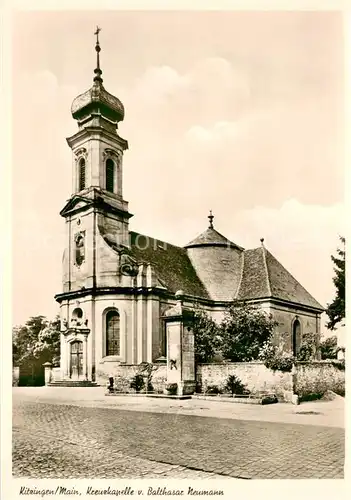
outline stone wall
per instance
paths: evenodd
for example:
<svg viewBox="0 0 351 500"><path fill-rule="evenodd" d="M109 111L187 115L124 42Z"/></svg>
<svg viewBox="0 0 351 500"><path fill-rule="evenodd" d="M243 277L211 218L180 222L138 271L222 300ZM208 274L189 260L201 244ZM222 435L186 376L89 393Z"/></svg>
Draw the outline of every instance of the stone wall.
<svg viewBox="0 0 351 500"><path fill-rule="evenodd" d="M130 386L131 381L136 374L140 373L140 365L126 365L122 364L118 365L116 363L111 369L110 373L114 378L114 386L118 392L129 393L134 393L135 391ZM158 393L163 393L166 383L166 364L160 364L155 372L153 372L151 381L154 391ZM97 372L96 377L98 384L106 386L108 383L108 375L104 372ZM146 373L142 374L146 377Z"/></svg>
<svg viewBox="0 0 351 500"><path fill-rule="evenodd" d="M246 363L224 363L202 364L197 366L197 383L202 392L206 392L207 387L211 385L216 385L219 389L223 389L229 376L234 375L240 379L240 380L252 394L263 392L274 392L280 400L290 400L290 396L293 391L293 382L291 373L286 373L278 371L274 372L266 367L260 362L248 362Z"/></svg>
<svg viewBox="0 0 351 500"><path fill-rule="evenodd" d="M336 393L341 395L345 395L345 371L339 368L329 361L318 361L316 362L299 362L296 367L296 376L295 391L299 396L301 398L313 394L322 394L328 390L331 390Z"/></svg>
<svg viewBox="0 0 351 500"><path fill-rule="evenodd" d="M265 367L263 363L258 362L236 363L223 363L201 364L197 366L197 379L198 389L202 392L206 392L208 386L214 385L223 390L229 375L236 375L240 380L252 394L263 392L271 392L276 394L279 400L288 402L292 401L292 395L297 394L301 400L312 394L324 394L328 389L343 396L345 392L345 372L329 361L316 361L314 362L298 362L296 366L296 372L294 376L291 372L274 371Z"/></svg>

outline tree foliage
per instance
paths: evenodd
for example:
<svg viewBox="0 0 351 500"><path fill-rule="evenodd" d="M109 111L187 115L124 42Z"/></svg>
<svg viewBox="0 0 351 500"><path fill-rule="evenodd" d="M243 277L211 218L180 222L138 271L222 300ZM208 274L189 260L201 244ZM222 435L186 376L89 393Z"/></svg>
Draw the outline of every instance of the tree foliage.
<svg viewBox="0 0 351 500"><path fill-rule="evenodd" d="M195 358L197 363L206 363L211 361L215 355L219 347L219 339L220 327L208 314L200 309L195 309L193 326L195 349Z"/></svg>
<svg viewBox="0 0 351 500"><path fill-rule="evenodd" d="M308 333L304 335L302 340L301 345L297 354L297 360L300 361L309 361L316 358L316 351L317 339L315 334L311 333Z"/></svg>
<svg viewBox="0 0 351 500"><path fill-rule="evenodd" d="M291 353L285 352L282 346L277 346L272 343L270 339L266 342L265 342L259 351L258 359L264 363L266 367L274 371L290 372L295 362L295 358Z"/></svg>
<svg viewBox="0 0 351 500"><path fill-rule="evenodd" d="M49 321L43 316L31 317L23 326L13 328L13 361L14 365L34 365L38 366L48 361L56 365L59 361L60 351L60 322L58 317L53 321Z"/></svg>
<svg viewBox="0 0 351 500"><path fill-rule="evenodd" d="M325 340L320 343L321 357L322 360L331 359L336 359L337 357L337 336L334 335L325 339Z"/></svg>
<svg viewBox="0 0 351 500"><path fill-rule="evenodd" d="M327 323L327 328L331 330L335 330L336 326L344 320L345 316L345 238L340 236L341 248L337 249L337 256L331 256L332 261L334 264L334 274L333 280L336 290L336 294L334 300L328 305L326 310L329 320Z"/></svg>
<svg viewBox="0 0 351 500"><path fill-rule="evenodd" d="M225 314L225 316L220 328L221 346L221 350L224 358L234 362L250 361L258 359L260 349L265 343L271 339L274 329L277 324L273 319L272 316L267 314L262 310L250 304L236 301L230 305Z"/></svg>

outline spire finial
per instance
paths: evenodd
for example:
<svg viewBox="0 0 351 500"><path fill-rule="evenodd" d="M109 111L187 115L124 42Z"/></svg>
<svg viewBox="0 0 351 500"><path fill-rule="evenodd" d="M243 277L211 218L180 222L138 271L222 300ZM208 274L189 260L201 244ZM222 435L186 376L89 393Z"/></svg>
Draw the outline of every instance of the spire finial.
<svg viewBox="0 0 351 500"><path fill-rule="evenodd" d="M261 246L264 246L264 240L263 236L260 240L261 244Z"/></svg>
<svg viewBox="0 0 351 500"><path fill-rule="evenodd" d="M95 36L96 34L96 42L95 49L97 53L97 64L95 69L94 72L95 73L94 82L97 82L102 83L103 80L102 80L101 76L102 72L100 68L100 63L99 54L101 50L99 42L99 34L101 30L101 29L98 25L94 34Z"/></svg>
<svg viewBox="0 0 351 500"><path fill-rule="evenodd" d="M210 223L209 226L209 228L213 229L213 221L214 217L212 213L212 210L210 210L208 218Z"/></svg>

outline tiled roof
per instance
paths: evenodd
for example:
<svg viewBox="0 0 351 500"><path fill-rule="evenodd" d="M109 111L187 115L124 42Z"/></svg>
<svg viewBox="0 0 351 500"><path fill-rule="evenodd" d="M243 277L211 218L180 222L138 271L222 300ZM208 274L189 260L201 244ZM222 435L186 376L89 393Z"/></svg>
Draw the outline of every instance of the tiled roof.
<svg viewBox="0 0 351 500"><path fill-rule="evenodd" d="M241 300L250 300L264 298L274 298L308 307L322 311L324 309L307 291L277 260L264 246L255 249L243 250L240 254L241 258L237 260L237 268L239 284L236 296L226 294L214 297L210 292L213 278L220 270L217 265L223 262L216 258L216 251L210 255L216 262L214 276L210 273L209 277L200 279L187 253L187 248L182 248L163 241L152 238L136 232L130 232L130 253L139 263L144 262L150 264L158 280L171 294L181 290L187 295L207 299L228 301L235 298ZM212 239L213 245L208 242L208 246L223 246L223 237L226 243L228 241L216 231L210 228L192 243L186 246L207 246L205 242ZM228 276L234 273L223 264L222 272ZM110 246L114 247L112 243L106 240ZM221 283L224 288L225 280ZM196 241L202 242L197 245Z"/></svg>
<svg viewBox="0 0 351 500"><path fill-rule="evenodd" d="M209 298L209 295L205 287L198 277L191 263L187 254L186 249L134 232L130 232L131 254L138 262L143 261L151 264L159 280L169 291L174 293L179 290L183 290L184 294L202 298Z"/></svg>
<svg viewBox="0 0 351 500"><path fill-rule="evenodd" d="M244 251L244 262L242 280L238 291L237 298L241 300L253 299L267 297L280 299L285 301L299 304L321 310L324 309L307 291L278 261L264 246L254 249Z"/></svg>
<svg viewBox="0 0 351 500"><path fill-rule="evenodd" d="M209 228L185 246L185 248L200 246L223 246L234 247L239 249L243 249L237 245L229 240L213 228L209 227Z"/></svg>

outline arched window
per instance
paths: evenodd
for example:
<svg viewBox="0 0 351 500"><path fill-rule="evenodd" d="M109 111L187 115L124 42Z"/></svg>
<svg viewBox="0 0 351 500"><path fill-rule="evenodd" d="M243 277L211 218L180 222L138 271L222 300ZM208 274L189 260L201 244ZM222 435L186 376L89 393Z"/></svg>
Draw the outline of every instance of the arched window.
<svg viewBox="0 0 351 500"><path fill-rule="evenodd" d="M106 316L106 356L115 355L120 355L120 317L117 311L113 310L108 312Z"/></svg>
<svg viewBox="0 0 351 500"><path fill-rule="evenodd" d="M81 191L85 189L86 180L85 177L85 159L83 158L81 158L79 162L79 191Z"/></svg>
<svg viewBox="0 0 351 500"><path fill-rule="evenodd" d="M106 161L106 190L110 192L114 192L114 173L115 167L114 162L112 159L108 158Z"/></svg>
<svg viewBox="0 0 351 500"><path fill-rule="evenodd" d="M292 340L293 354L295 356L297 355L300 347L301 332L301 328L300 323L298 319L296 319L293 324Z"/></svg>

